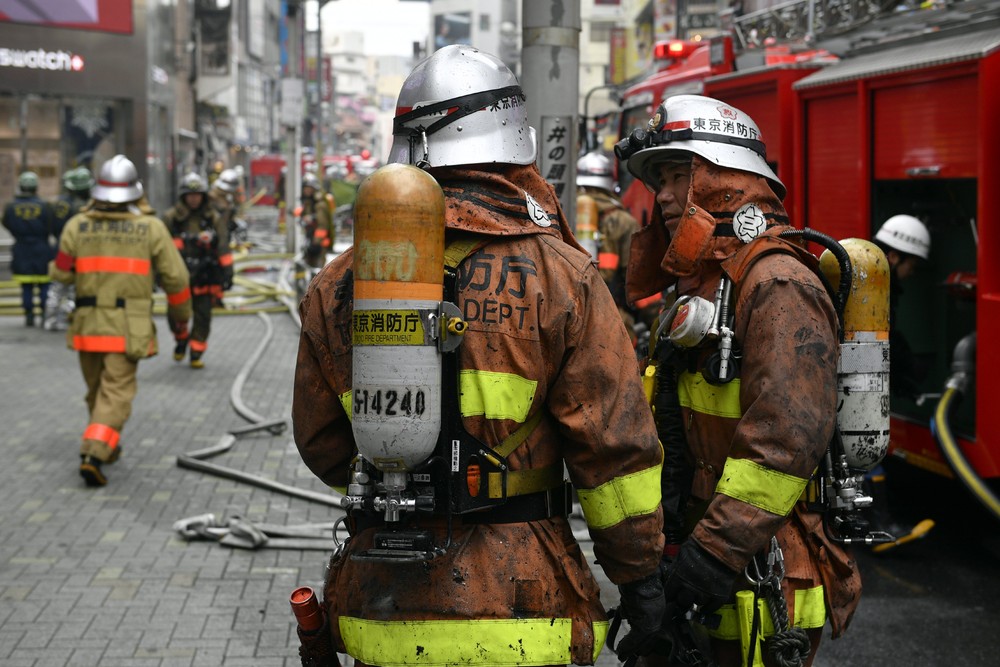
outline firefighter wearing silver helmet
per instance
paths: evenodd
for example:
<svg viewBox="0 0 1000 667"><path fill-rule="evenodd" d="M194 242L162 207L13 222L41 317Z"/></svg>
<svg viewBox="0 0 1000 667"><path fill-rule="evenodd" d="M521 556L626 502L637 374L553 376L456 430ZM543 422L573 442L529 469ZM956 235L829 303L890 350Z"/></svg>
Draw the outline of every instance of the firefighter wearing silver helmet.
<svg viewBox="0 0 1000 667"><path fill-rule="evenodd" d="M860 575L848 551L825 533L822 514L804 502L813 472L822 461L834 431L837 411L838 316L818 270L816 258L799 245L777 235L791 229L782 201L786 190L766 161L766 147L757 124L742 111L711 97L680 95L666 99L647 124L616 147L616 155L654 192L657 205L650 223L634 236L627 279L629 298L635 300L674 286L677 305L662 316L647 372L655 376L654 402L665 454L663 488L667 567L664 591L676 625L693 609L722 616L718 627L706 627L712 638L712 658L723 667L744 664L750 651L767 650L750 645L762 635L767 648L790 647L805 666L811 664L827 620L835 638L845 631L860 597ZM768 601L770 609L788 608L788 628L779 615L755 637L738 632L738 619L752 618L757 601L743 572L765 571L767 557L784 558L784 581Z"/></svg>
<svg viewBox="0 0 1000 667"><path fill-rule="evenodd" d="M206 180L194 171L184 176L180 184L178 202L164 215L164 221L184 259L190 276L193 310L193 321L190 333L168 319L175 334L174 360L182 361L190 348L190 367L197 369L204 367L203 355L207 351L213 308L221 304L224 292L233 286L233 257L230 249L228 229L208 202L208 188ZM221 176L216 182L222 182Z"/></svg>
<svg viewBox="0 0 1000 667"><path fill-rule="evenodd" d="M304 231L306 242L306 247L303 253L306 264L313 268L321 268L326 262L326 257L332 250L335 239L335 229L333 212L336 208L331 195L323 194L320 180L314 172L306 172L303 176L300 206L297 210L300 225Z"/></svg>
<svg viewBox="0 0 1000 667"><path fill-rule="evenodd" d="M239 211L242 186L238 173L234 169L228 168L221 171L211 184L208 195L210 204L226 227L230 236L235 230Z"/></svg>
<svg viewBox="0 0 1000 667"><path fill-rule="evenodd" d="M610 159L600 152L595 151L586 154L578 160L576 181L577 185L578 227L581 208L597 207L597 256L598 268L614 298L627 329L632 335L633 343L637 342L635 331L636 320L645 306L631 308L625 301L625 279L632 233L639 230L639 224L616 195L613 177L613 165ZM646 318L641 319L648 325Z"/></svg>
<svg viewBox="0 0 1000 667"><path fill-rule="evenodd" d="M121 432L130 414L137 387L136 376L138 360L157 354L157 338L152 316L154 279L158 279L167 295L168 314L177 328L186 328L191 311L188 272L162 220L139 212L133 206L144 194L135 165L123 155L117 155L103 164L92 192L94 205L70 219L64 228L56 258L49 266L50 275L60 282L76 285L76 301L67 336L68 347L77 351L87 391L88 423L82 434L79 471L88 486L102 486L108 483L102 465L117 461L121 452Z"/></svg>
<svg viewBox="0 0 1000 667"><path fill-rule="evenodd" d="M359 206L374 182L393 200L390 175L424 166L443 191L445 262L456 271L453 300L468 325L454 359L459 371L442 382L458 383L460 421L467 432L490 448L509 447L506 502L486 511L449 515L447 499L425 513L403 513L406 526L427 531L442 553L418 566L358 560L387 525L385 514L352 507L348 521L352 538L331 562L324 595L333 646L367 664L457 664L473 662L486 667L514 664L592 664L603 645L607 626L598 586L569 526L564 468L576 487L600 565L620 588L631 630L620 646L622 659L636 655L659 630L664 608L659 568L662 542L658 484L661 455L650 413L632 408L643 399L635 356L612 299L589 255L575 242L552 186L545 182L535 164L534 131L528 126L524 95L513 73L498 58L466 45L444 47L417 65L404 83L398 99L390 164L367 178L359 191ZM351 389L352 368L359 350L352 346L352 295L363 278L355 272L377 249L356 247L330 262L312 282L301 304L302 326L293 402L295 441L306 464L326 483L344 486L359 448L349 413L363 397ZM381 246L406 258L407 239L384 239ZM427 461L429 475L439 474L444 456ZM355 475L352 487L367 483ZM403 353L399 366L413 362Z"/></svg>

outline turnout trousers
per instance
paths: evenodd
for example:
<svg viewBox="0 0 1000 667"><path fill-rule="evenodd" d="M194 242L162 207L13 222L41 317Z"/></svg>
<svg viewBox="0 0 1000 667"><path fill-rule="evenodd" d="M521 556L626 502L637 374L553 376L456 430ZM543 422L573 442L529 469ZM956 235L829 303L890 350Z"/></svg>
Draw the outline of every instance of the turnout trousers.
<svg viewBox="0 0 1000 667"><path fill-rule="evenodd" d="M89 423L83 435L80 454L90 455L104 462L108 462L117 458L121 431L130 415L137 388L136 372L138 364L128 359L124 354L89 352L80 351L79 356L80 365L87 388L86 401L89 413Z"/></svg>

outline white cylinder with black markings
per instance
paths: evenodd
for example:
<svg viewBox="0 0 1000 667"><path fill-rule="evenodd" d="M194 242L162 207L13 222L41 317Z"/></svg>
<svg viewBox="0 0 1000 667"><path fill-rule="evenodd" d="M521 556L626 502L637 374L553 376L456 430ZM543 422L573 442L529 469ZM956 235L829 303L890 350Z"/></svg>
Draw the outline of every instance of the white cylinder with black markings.
<svg viewBox="0 0 1000 667"><path fill-rule="evenodd" d="M354 291L352 326L353 353L352 428L360 455L384 472L407 472L427 460L435 450L441 427L441 404L442 360L437 344L438 314L443 296L444 236L444 195L438 183L424 171L409 165L391 164L374 171L359 187L355 204Z"/></svg>

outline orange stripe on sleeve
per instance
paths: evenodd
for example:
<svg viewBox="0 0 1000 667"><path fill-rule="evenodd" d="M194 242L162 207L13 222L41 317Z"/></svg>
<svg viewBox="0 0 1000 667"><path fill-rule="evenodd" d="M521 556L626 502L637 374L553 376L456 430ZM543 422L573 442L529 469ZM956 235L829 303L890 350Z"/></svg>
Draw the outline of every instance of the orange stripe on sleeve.
<svg viewBox="0 0 1000 667"><path fill-rule="evenodd" d="M167 294L167 301L169 306L176 306L182 304L191 298L191 292L189 287L185 287L181 291Z"/></svg>

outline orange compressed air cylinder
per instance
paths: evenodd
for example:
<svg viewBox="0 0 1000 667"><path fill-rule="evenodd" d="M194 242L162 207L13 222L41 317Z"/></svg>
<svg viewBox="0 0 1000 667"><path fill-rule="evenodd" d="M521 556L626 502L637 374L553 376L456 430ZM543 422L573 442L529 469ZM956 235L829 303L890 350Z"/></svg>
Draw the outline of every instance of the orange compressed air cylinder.
<svg viewBox="0 0 1000 667"><path fill-rule="evenodd" d="M596 200L588 194L582 194L577 196L576 221L575 235L580 245L590 253L593 260L598 260L598 244L597 235L599 223L599 210Z"/></svg>
<svg viewBox="0 0 1000 667"><path fill-rule="evenodd" d="M393 299L400 298L441 301L443 292L442 281L444 261L444 195L436 180L424 171L411 165L391 164L380 168L363 181L357 192L354 213L355 239L355 299Z"/></svg>
<svg viewBox="0 0 1000 667"><path fill-rule="evenodd" d="M442 359L437 345L441 334L439 313L443 296L445 211L443 191L432 176L411 165L391 164L377 170L360 185L355 203L354 306L352 321L353 361L352 428L360 454L390 478L384 483L405 485L405 472L424 462L434 452L441 426Z"/></svg>

